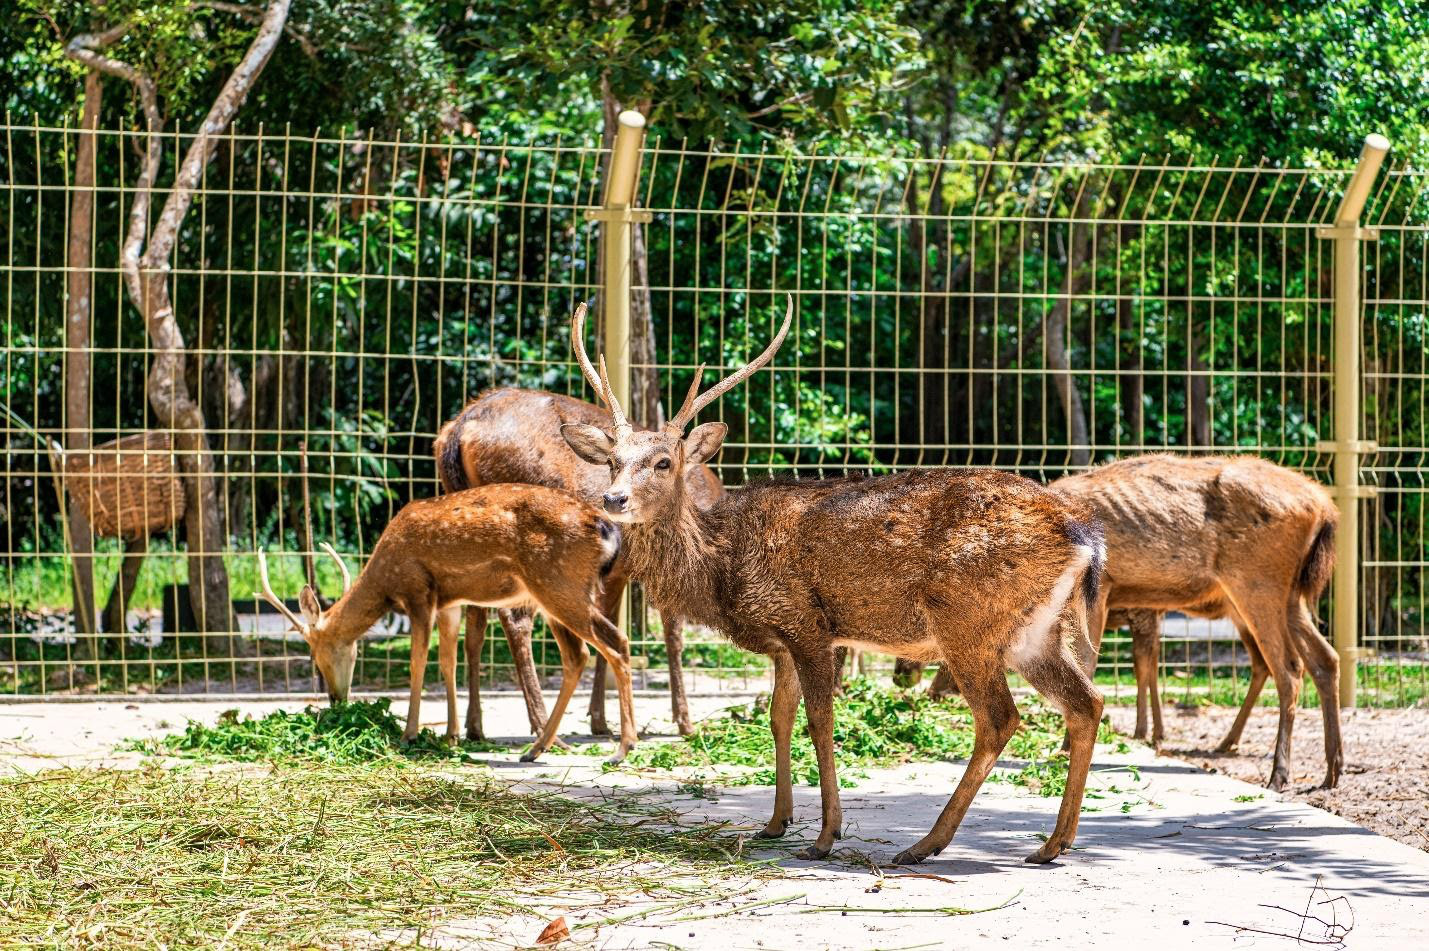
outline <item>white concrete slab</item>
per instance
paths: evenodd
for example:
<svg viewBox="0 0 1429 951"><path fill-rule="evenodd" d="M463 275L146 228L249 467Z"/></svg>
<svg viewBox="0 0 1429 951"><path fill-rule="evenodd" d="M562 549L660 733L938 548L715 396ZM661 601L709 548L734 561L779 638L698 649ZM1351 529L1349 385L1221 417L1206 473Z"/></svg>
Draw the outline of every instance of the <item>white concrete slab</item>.
<svg viewBox="0 0 1429 951"><path fill-rule="evenodd" d="M875 869L929 828L961 774L961 764L922 764L875 772L843 795L847 833L834 862L783 861L784 878L749 889L748 879L702 884L695 897L672 906L585 907L577 895L517 918L451 922L422 939L448 947L530 945L548 920L564 913L577 943L602 948L815 948L1014 947L1293 948L1303 911L1350 925L1344 948L1425 948L1429 934L1429 855L1302 804L1283 802L1273 793L1172 760L1134 744L1129 754L1099 748L1093 785L1103 796L1082 819L1077 851L1050 866L1030 867L1021 862L1053 824L1058 801L1006 783L987 783L947 852L915 869ZM209 720L231 705L196 702L137 703L0 705L0 768L30 770L61 765L133 765L137 757L112 752L118 740L179 729L189 716ZM539 764L518 765L515 752L484 759L503 778L594 795L611 786L640 789L675 804L693 820L725 819L752 832L767 818L773 791L764 787L719 787L716 802L678 792L675 783L628 772L601 773L596 757L549 756ZM525 736L524 715L517 695L498 692L487 698L488 731L495 735ZM816 788L796 788L797 825L786 842L805 843L815 834L819 810ZM668 700L657 693L636 699L644 730L668 728ZM737 701L729 696L695 698L692 711L698 718ZM424 723L440 727L444 714L439 697L424 704ZM299 702L238 704L246 713L303 706ZM564 726L579 731L585 704L579 694ZM1325 942L1326 928L1311 921L1300 936ZM957 918L931 909L997 909ZM935 878L899 877L912 870ZM598 924L617 914L625 921Z"/></svg>

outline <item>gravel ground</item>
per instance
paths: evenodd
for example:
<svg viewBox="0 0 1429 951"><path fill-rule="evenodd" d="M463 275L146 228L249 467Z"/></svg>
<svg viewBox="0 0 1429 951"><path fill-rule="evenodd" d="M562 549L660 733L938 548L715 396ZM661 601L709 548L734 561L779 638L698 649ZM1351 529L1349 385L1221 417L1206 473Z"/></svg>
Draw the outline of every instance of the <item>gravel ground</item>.
<svg viewBox="0 0 1429 951"><path fill-rule="evenodd" d="M1424 851L1429 851L1429 709L1355 709L1341 711L1346 768L1338 788L1329 791L1316 788L1324 777L1323 734L1318 710L1300 709L1295 724L1291 780L1283 794L1286 799L1305 802ZM1269 776L1277 716L1272 708L1258 708L1251 717L1237 753L1219 754L1213 752L1234 719L1234 708L1208 707L1188 709L1167 706L1162 752L1247 782L1263 784ZM1134 709L1111 707L1109 711L1116 728L1130 735L1134 725Z"/></svg>

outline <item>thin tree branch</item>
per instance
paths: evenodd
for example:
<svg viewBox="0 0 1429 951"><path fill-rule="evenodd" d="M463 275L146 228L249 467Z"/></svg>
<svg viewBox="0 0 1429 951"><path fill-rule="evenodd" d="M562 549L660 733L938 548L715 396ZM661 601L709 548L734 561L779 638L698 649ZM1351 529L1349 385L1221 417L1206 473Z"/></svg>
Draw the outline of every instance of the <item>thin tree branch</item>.
<svg viewBox="0 0 1429 951"><path fill-rule="evenodd" d="M158 106L156 84L144 70L100 52L127 34L133 25L125 22L97 34L80 34L71 39L64 49L66 56L102 73L123 79L133 85L139 97L148 132L145 154L129 215L129 222L121 252L121 265L128 290L136 302L143 294L139 260L145 241L152 189L160 165L162 144L159 135L163 125Z"/></svg>
<svg viewBox="0 0 1429 951"><path fill-rule="evenodd" d="M219 0L197 0L189 5L195 9L207 9L234 14L254 24L260 24L263 17L262 7L242 4L223 2ZM314 60L318 59L318 48L309 36L286 21L283 28L285 34L299 45L305 55Z"/></svg>

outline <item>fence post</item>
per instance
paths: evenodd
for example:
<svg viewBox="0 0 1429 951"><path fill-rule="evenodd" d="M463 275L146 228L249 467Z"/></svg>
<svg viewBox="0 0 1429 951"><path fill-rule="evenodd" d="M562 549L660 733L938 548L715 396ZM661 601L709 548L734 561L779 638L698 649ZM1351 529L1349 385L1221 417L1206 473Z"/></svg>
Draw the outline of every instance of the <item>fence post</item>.
<svg viewBox="0 0 1429 951"><path fill-rule="evenodd" d="M617 400L630 412L630 315L632 260L632 225L638 221L649 221L649 215L632 209L639 172L645 129L645 117L636 111L628 110L618 114L616 133L608 168L603 208L586 216L602 223L603 270L601 288L601 310L604 321L603 351L606 360L612 389Z"/></svg>
<svg viewBox="0 0 1429 951"><path fill-rule="evenodd" d="M600 308L604 324L602 348L614 396L629 413L633 411L630 401L630 321L633 223L650 221L649 212L637 212L632 209L640 167L646 121L642 113L627 109L617 115L617 127L608 167L602 209L587 212L586 219L600 221L603 264ZM628 630L630 592L628 586L621 600L616 623L621 630Z"/></svg>
<svg viewBox="0 0 1429 951"><path fill-rule="evenodd" d="M1355 706L1358 650L1360 557L1359 552L1359 500L1373 495L1373 489L1360 486L1360 455L1376 451L1376 446L1360 439L1361 395L1361 351L1360 243L1377 238L1377 230L1360 227L1360 215L1390 143L1383 135L1371 134L1365 139L1359 161L1337 211L1333 227L1319 229L1318 236L1335 240L1334 295L1334 442L1321 444L1321 449L1334 453L1335 499L1341 517L1336 535L1336 565L1333 584L1333 640L1340 659L1340 704L1345 707Z"/></svg>

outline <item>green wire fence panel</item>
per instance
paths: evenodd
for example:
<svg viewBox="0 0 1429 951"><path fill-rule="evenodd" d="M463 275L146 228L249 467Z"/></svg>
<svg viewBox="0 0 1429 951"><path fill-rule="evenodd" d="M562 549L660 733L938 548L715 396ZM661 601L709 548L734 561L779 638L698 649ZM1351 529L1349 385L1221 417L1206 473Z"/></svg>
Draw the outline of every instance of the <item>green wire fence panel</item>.
<svg viewBox="0 0 1429 951"><path fill-rule="evenodd" d="M709 364L707 383L764 347L793 294L798 323L773 365L706 411L731 427L716 470L731 489L752 479L933 466L998 466L1041 480L1139 451L1254 452L1329 482L1333 370L1333 244L1316 233L1332 219L1349 172L1142 160L1092 165L673 147L652 137L643 152L636 203L651 214L634 239L631 348L632 414L651 423L680 402L696 365ZM568 315L587 298L600 319L599 221L604 153L588 140L533 145L486 139L401 141L241 130L224 138L183 227L168 279L188 352L187 384L203 412L225 534L221 540L236 609L233 637L200 636L186 616L187 536L181 525L140 541L96 538L92 554L70 555L84 535L60 501L51 452L7 415L3 475L4 561L0 573L0 694L311 691L306 649L271 613L255 614L256 548L269 550L275 589L294 595L304 579L304 459L314 544L327 541L359 566L392 514L409 499L438 492L431 441L442 423L488 386L537 387L591 399L569 350ZM120 129L97 135L92 233L87 250L71 242L77 135L71 128L0 126L0 307L5 313L0 398L12 413L69 450L164 428L145 397L153 344L121 281L120 258L141 135ZM1429 197L1417 172L1383 174L1364 216L1380 237L1364 247L1363 401L1364 475L1379 491L1362 509L1361 703L1414 703L1425 696L1426 299L1429 295ZM1250 665L1230 625L1168 619L1162 660L1169 699L1238 702ZM698 629L686 634L686 670L695 691L747 686L765 663ZM406 685L406 619L379 626L363 648L358 685L379 689ZM70 577L74 560L91 564L99 612L125 628L77 637ZM665 642L637 593L631 617L639 678L663 685ZM68 360L66 279L74 268L92 273L82 360ZM1109 635L1100 676L1111 698L1131 697L1130 643ZM491 681L511 681L505 638L489 635L484 660ZM560 670L554 646L539 629L534 652L544 674ZM317 558L318 585L330 596L340 589L336 565ZM190 137L166 133L164 183ZM90 397L80 419L65 398L87 375ZM105 612L127 554L133 586Z"/></svg>

